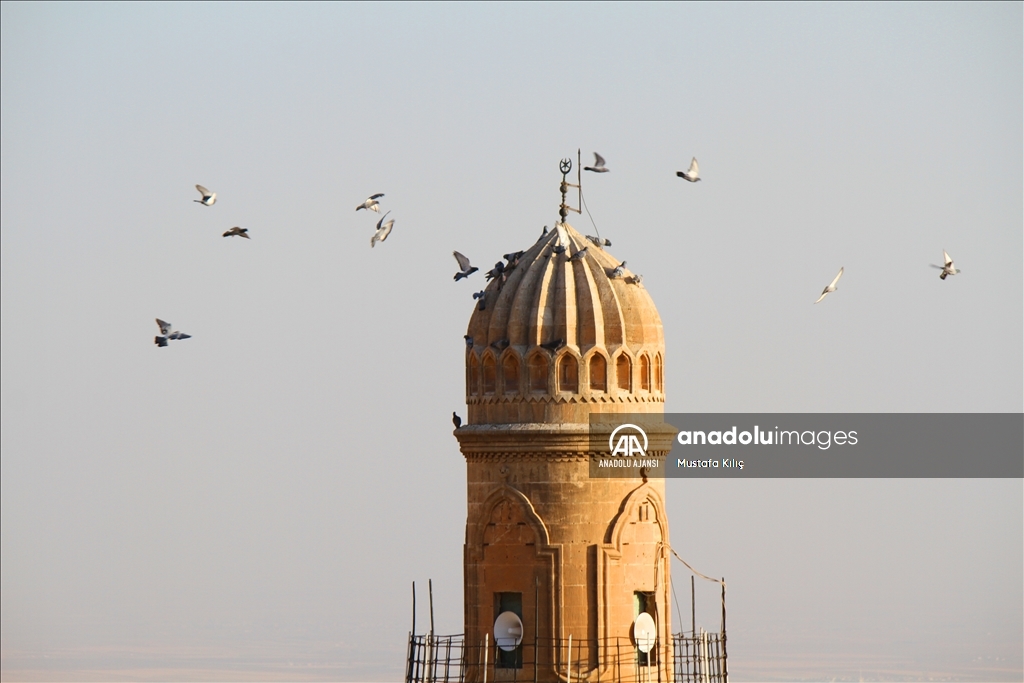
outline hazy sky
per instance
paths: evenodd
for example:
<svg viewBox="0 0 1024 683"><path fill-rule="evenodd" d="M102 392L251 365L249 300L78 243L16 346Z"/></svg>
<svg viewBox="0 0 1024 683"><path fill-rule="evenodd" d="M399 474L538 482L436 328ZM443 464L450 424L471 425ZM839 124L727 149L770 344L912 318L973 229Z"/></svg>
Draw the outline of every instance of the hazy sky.
<svg viewBox="0 0 1024 683"><path fill-rule="evenodd" d="M142 678L401 680L411 584L433 577L438 631L461 632L465 470L448 416L464 409L463 337L483 273L453 284L455 248L483 267L529 244L557 218L559 158L600 150L612 172L584 178L588 206L612 253L642 275L665 323L667 410L678 412L1018 412L1024 409L1024 168L1022 4L630 5L2 4L0 81L2 430L0 620L3 679ZM691 565L728 581L731 668L736 680L952 676L968 680L1020 680L1024 666L1024 488L1020 480L668 481L673 546ZM353 208L373 192L384 192L396 226L387 242L369 249L374 217ZM194 338L155 348L156 317L171 321ZM698 588L699 622L717 629L716 587ZM936 275L945 248L964 272L944 282ZM698 156L704 181L690 185L674 175ZM215 207L194 204L196 182L219 192ZM679 601L689 600L689 574L673 565ZM839 292L811 305L842 265ZM250 228L251 242L219 235L234 225ZM585 234L594 228L586 214L569 218Z"/></svg>

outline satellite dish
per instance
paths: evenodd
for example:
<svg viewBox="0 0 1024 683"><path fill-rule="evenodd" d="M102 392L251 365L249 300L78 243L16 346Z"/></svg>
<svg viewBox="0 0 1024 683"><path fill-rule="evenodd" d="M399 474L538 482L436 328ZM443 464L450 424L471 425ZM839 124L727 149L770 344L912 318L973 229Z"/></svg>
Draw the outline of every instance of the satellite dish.
<svg viewBox="0 0 1024 683"><path fill-rule="evenodd" d="M495 644L502 650L507 652L514 651L518 646L522 640L523 632L523 624L519 617L514 613L510 611L505 611L498 616L494 623L494 634Z"/></svg>
<svg viewBox="0 0 1024 683"><path fill-rule="evenodd" d="M638 649L643 653L649 653L654 647L657 637L655 621L649 613L641 613L635 620L633 626L633 632L634 640Z"/></svg>

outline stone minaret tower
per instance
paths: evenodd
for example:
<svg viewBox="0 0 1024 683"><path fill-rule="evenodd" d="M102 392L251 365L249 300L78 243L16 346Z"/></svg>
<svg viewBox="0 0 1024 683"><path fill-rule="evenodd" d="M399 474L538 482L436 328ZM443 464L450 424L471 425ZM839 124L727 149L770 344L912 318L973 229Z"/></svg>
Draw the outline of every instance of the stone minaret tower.
<svg viewBox="0 0 1024 683"><path fill-rule="evenodd" d="M589 420L593 413L664 413L664 344L662 323L650 295L628 270L623 277L611 277L619 261L563 221L526 251L504 281L492 281L469 323L466 362L467 423L455 431L467 463L468 505L464 558L466 646L482 646L499 613L512 611L521 618L525 630L519 652L501 652L491 647L488 680L533 680L534 670L541 681L591 680L670 681L672 672L668 531L662 478L591 478ZM657 645L651 656L639 653L632 638L633 623L639 612L650 612L656 624ZM648 455L663 458L670 448L670 438L652 433ZM478 680L480 669L470 668L468 678ZM566 647L570 634L574 640L571 659ZM569 258L589 247L583 258Z"/></svg>

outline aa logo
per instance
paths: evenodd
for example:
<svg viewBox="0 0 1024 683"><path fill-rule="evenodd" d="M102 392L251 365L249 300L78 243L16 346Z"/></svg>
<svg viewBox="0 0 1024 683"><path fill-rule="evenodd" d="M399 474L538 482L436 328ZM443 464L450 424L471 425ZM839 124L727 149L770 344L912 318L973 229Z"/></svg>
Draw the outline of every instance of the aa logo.
<svg viewBox="0 0 1024 683"><path fill-rule="evenodd" d="M648 445L648 437L642 428L632 424L623 424L616 428L609 437L609 447L612 456L635 457L646 457L646 452Z"/></svg>

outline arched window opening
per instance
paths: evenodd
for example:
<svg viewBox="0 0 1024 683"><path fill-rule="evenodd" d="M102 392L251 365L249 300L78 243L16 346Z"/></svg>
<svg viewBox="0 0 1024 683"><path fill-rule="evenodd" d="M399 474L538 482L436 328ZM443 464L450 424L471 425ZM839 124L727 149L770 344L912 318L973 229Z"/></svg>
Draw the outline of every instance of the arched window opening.
<svg viewBox="0 0 1024 683"><path fill-rule="evenodd" d="M605 392L607 389L607 366L605 358L599 354L594 354L590 360L590 387L592 391L598 391Z"/></svg>
<svg viewBox="0 0 1024 683"><path fill-rule="evenodd" d="M640 374L641 390L650 392L651 384L650 361L646 355L642 355L640 359Z"/></svg>
<svg viewBox="0 0 1024 683"><path fill-rule="evenodd" d="M548 361L543 355L538 353L530 358L529 365L529 370L530 390L534 392L546 392L548 389Z"/></svg>
<svg viewBox="0 0 1024 683"><path fill-rule="evenodd" d="M559 387L559 391L574 392L578 392L578 364L575 358L569 354L564 354L559 362L558 383Z"/></svg>
<svg viewBox="0 0 1024 683"><path fill-rule="evenodd" d="M658 392L663 392L663 363L661 354L660 353L655 356L655 387Z"/></svg>
<svg viewBox="0 0 1024 683"><path fill-rule="evenodd" d="M467 379L468 383L467 390L467 395L476 395L479 390L479 365L475 356L471 355L469 366Z"/></svg>
<svg viewBox="0 0 1024 683"><path fill-rule="evenodd" d="M620 390L631 391L631 363L629 358L624 354L620 354L616 361L616 367L617 385Z"/></svg>
<svg viewBox="0 0 1024 683"><path fill-rule="evenodd" d="M484 358L482 365L482 379L483 393L486 395L494 395L496 387L496 364L494 358L489 355Z"/></svg>
<svg viewBox="0 0 1024 683"><path fill-rule="evenodd" d="M503 389L505 394L515 394L519 393L520 375L520 367L518 359L513 355L507 355L503 362Z"/></svg>

